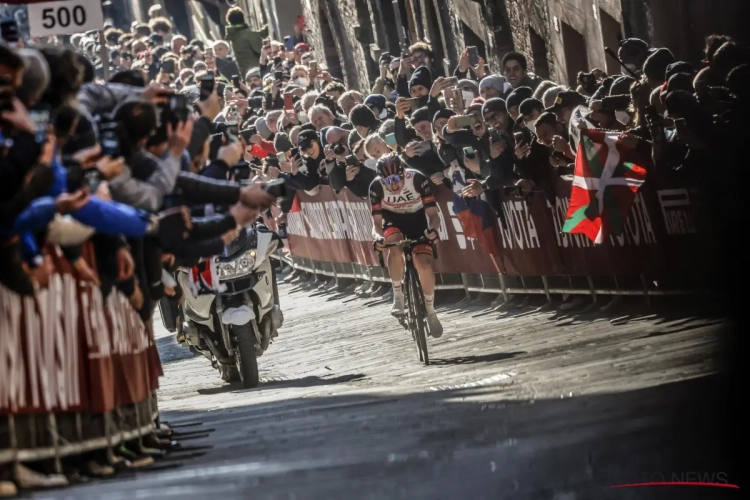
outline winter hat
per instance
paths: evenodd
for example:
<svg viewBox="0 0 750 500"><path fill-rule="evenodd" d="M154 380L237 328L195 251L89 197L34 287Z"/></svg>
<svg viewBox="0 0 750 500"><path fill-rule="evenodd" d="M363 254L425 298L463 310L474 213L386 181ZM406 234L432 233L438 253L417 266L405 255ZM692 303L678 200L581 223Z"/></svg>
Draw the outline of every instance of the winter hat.
<svg viewBox="0 0 750 500"><path fill-rule="evenodd" d="M692 93L694 92L693 81L693 77L691 74L682 72L671 75L662 92L662 100L666 93L677 90L684 90Z"/></svg>
<svg viewBox="0 0 750 500"><path fill-rule="evenodd" d="M468 107L466 111L467 114L472 114L476 112L477 112L481 113L483 105L485 101L482 97L476 97L471 103Z"/></svg>
<svg viewBox="0 0 750 500"><path fill-rule="evenodd" d="M253 77L257 77L260 78L261 76L261 71L259 67L252 67L246 74L246 80L248 80Z"/></svg>
<svg viewBox="0 0 750 500"><path fill-rule="evenodd" d="M267 122L265 117L261 117L256 120L255 125L259 135L265 140L269 140L273 134L269 127L268 128Z"/></svg>
<svg viewBox="0 0 750 500"><path fill-rule="evenodd" d="M491 88L496 90L502 94L504 94L507 83L506 78L500 75L490 75L485 77L480 81L479 86L479 91L486 88Z"/></svg>
<svg viewBox="0 0 750 500"><path fill-rule="evenodd" d="M411 124L414 125L417 123L424 121L429 121L429 112L427 107L422 107L412 112L411 117Z"/></svg>
<svg viewBox="0 0 750 500"><path fill-rule="evenodd" d="M630 95L630 88L635 81L635 79L629 76L620 76L613 82L610 88L609 93L610 96L621 95Z"/></svg>
<svg viewBox="0 0 750 500"><path fill-rule="evenodd" d="M371 109L374 107L380 110L380 116L376 117L383 121L387 116L386 99L384 95L378 94L372 94L365 98L364 105Z"/></svg>
<svg viewBox="0 0 750 500"><path fill-rule="evenodd" d="M282 132L279 133L274 136L274 149L278 152L285 152L291 150L293 146L287 134Z"/></svg>
<svg viewBox="0 0 750 500"><path fill-rule="evenodd" d="M498 112L507 113L507 108L505 99L500 98L491 98L486 100L482 107L482 117L486 116L487 113L494 112Z"/></svg>
<svg viewBox="0 0 750 500"><path fill-rule="evenodd" d="M363 104L357 104L351 109L349 116L349 121L355 126L361 126L369 128L373 128L378 124L378 120L375 116L372 110Z"/></svg>
<svg viewBox="0 0 750 500"><path fill-rule="evenodd" d="M199 100L200 96L200 88L195 85L187 85L181 89L178 93L185 95L188 102L193 103Z"/></svg>
<svg viewBox="0 0 750 500"><path fill-rule="evenodd" d="M506 104L507 108L518 106L526 99L533 97L533 90L529 87L518 87L511 92L508 96L506 100Z"/></svg>
<svg viewBox="0 0 750 500"><path fill-rule="evenodd" d="M620 41L619 53L623 53L631 56L636 57L642 54L645 54L649 49L648 43L641 39L635 38L631 38Z"/></svg>
<svg viewBox="0 0 750 500"><path fill-rule="evenodd" d="M430 89L432 85L432 77L429 68L423 66L419 66L412 75L409 81L409 89L413 88L415 85L419 85L423 86L428 89Z"/></svg>
<svg viewBox="0 0 750 500"><path fill-rule="evenodd" d="M671 64L675 62L674 56L670 50L666 48L659 48L648 57L645 62L643 68L643 72L646 76L648 78L652 80L664 81L667 67Z"/></svg>
<svg viewBox="0 0 750 500"><path fill-rule="evenodd" d="M435 114L432 121L433 126L433 130L435 128L435 124L437 120L445 118L449 119L451 117L456 115L456 113L450 109L446 108L442 108Z"/></svg>
<svg viewBox="0 0 750 500"><path fill-rule="evenodd" d="M692 76L695 72L693 67L690 63L682 61L678 61L670 64L666 67L665 74L665 81L669 81L670 77L678 73L686 73Z"/></svg>
<svg viewBox="0 0 750 500"><path fill-rule="evenodd" d="M472 92L475 96L479 94L479 88L476 82L472 80L468 79L463 79L458 81L456 86L460 89Z"/></svg>
<svg viewBox="0 0 750 500"><path fill-rule="evenodd" d="M601 100L605 97L609 95L609 91L614 81L614 77L609 77L605 78L603 82L599 86L591 97L591 100Z"/></svg>

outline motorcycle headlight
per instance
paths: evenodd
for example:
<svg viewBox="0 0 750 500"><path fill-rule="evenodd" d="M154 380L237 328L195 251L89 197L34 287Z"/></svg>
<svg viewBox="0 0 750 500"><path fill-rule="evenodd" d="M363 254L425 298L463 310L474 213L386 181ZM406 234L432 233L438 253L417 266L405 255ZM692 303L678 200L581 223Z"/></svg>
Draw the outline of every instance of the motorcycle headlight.
<svg viewBox="0 0 750 500"><path fill-rule="evenodd" d="M236 261L236 274L241 275L249 274L252 270L255 264L255 250L250 250L244 254L238 259Z"/></svg>
<svg viewBox="0 0 750 500"><path fill-rule="evenodd" d="M252 273L255 262L255 250L251 250L244 253L234 260L229 262L222 262L218 263L217 269L219 277L230 279L245 276Z"/></svg>

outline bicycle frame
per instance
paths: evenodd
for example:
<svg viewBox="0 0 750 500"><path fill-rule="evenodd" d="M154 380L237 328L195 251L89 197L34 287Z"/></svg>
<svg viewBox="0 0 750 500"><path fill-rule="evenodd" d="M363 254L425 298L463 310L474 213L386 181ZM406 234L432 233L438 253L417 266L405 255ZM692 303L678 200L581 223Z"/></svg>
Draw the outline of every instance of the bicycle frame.
<svg viewBox="0 0 750 500"><path fill-rule="evenodd" d="M426 339L427 334L426 313L425 301L418 273L414 264L413 247L420 244L431 244L433 249L433 257L437 259L437 250L432 242L424 237L417 240L404 240L384 244L383 248L403 247L405 266L403 281L403 286L406 302L406 315L398 317L400 323L407 331L411 331L420 361L429 366L429 358ZM379 257L381 267L385 267L381 251Z"/></svg>

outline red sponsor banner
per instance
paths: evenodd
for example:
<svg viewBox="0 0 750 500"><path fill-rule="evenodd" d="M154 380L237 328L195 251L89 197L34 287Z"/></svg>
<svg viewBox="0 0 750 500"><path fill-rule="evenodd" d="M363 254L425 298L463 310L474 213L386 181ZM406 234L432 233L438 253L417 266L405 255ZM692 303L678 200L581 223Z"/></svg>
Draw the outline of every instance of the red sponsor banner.
<svg viewBox="0 0 750 500"><path fill-rule="evenodd" d="M0 347L0 414L12 414L82 411L98 413L109 411L121 405L140 402L151 396L158 385L161 367L155 345L136 311L131 306L127 298L114 288L105 300L98 287L80 281L75 277L69 264L55 248L48 251L54 269L49 285L31 297L23 297L0 285L0 330L3 338ZM91 247L87 245L85 256L94 270Z"/></svg>
<svg viewBox="0 0 750 500"><path fill-rule="evenodd" d="M345 227L341 218L338 202L338 198L328 186L321 186L318 193L314 196L298 191L291 210L287 217L287 230L289 234L290 251L293 255L328 262L344 263L355 261L350 249Z"/></svg>
<svg viewBox="0 0 750 500"><path fill-rule="evenodd" d="M308 258L318 261L345 263L350 262L370 266L378 266L378 258L372 247L373 239L372 232L373 224L369 202L355 196L346 189L336 195L328 186L321 186L318 193L314 196L298 191L292 209L287 217L287 230L289 237L290 251L294 256ZM453 211L452 192L440 189L435 195L441 220L441 226L438 230L441 240L438 244L439 259L435 262L435 271L442 273L462 273L469 260L475 271L468 272L499 273L499 268L475 240L464 236L460 221Z"/></svg>
<svg viewBox="0 0 750 500"><path fill-rule="evenodd" d="M560 254L557 250L552 222L546 209L546 199L544 193L534 192L527 196L499 196L499 217L501 248L500 260L502 272L507 275L520 276L532 276L562 274L563 268Z"/></svg>
<svg viewBox="0 0 750 500"><path fill-rule="evenodd" d="M560 178L554 203L541 192L535 192L527 197L498 195L498 228L500 256L491 256L474 239L466 237L461 222L454 212L452 191L438 188L435 195L441 219L439 253L435 268L438 273L502 274L521 276L577 275L582 276L637 276L642 273L656 280L667 277L671 279L705 273L711 258L710 232L699 215L705 213L699 193L686 181L649 172L649 179L636 196L622 235L609 237L602 245L596 245L583 235L561 233L567 213L571 181ZM372 247L372 221L368 202L354 196L346 190L336 195L328 186L322 186L315 196L298 191L292 212L288 216L289 243L292 255L324 262L351 262L372 266L378 262Z"/></svg>
<svg viewBox="0 0 750 500"><path fill-rule="evenodd" d="M601 245L596 245L588 238L581 234L562 233L561 230L566 218L572 181L559 179L554 208L549 200L547 203L548 215L552 220L552 225L557 245L562 261L564 274L597 276L608 275L633 275L658 272L656 261L658 249L658 240L652 220L653 209L646 200L649 195L646 189L641 189L636 195L622 235L608 237Z"/></svg>

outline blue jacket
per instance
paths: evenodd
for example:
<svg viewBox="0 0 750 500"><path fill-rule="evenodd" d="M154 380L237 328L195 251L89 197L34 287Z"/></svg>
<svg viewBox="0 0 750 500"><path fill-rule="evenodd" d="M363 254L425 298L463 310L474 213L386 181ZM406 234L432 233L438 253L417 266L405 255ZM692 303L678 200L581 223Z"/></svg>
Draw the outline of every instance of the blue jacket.
<svg viewBox="0 0 750 500"><path fill-rule="evenodd" d="M30 262L37 256L41 255L41 249L33 234L44 229L52 220L56 212L55 203L55 198L67 190L67 171L56 156L51 165L53 172L53 183L47 196L37 199L16 219L12 228L0 228L0 235L11 235L20 234L24 259ZM80 209L70 214L77 221L102 233L123 235L127 237L140 237L144 236L150 221L150 217L148 213L120 203L102 200L95 196L91 196L89 202Z"/></svg>

